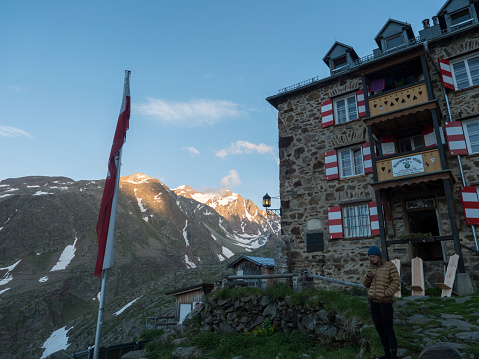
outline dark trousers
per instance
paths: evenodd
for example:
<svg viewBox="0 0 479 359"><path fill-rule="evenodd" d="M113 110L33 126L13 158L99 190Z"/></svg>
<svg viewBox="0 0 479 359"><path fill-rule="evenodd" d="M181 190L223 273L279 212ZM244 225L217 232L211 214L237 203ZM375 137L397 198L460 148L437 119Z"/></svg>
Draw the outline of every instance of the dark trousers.
<svg viewBox="0 0 479 359"><path fill-rule="evenodd" d="M397 341L393 327L393 307L392 303L377 303L369 300L369 304L371 315L382 344L384 348L391 349L397 349Z"/></svg>

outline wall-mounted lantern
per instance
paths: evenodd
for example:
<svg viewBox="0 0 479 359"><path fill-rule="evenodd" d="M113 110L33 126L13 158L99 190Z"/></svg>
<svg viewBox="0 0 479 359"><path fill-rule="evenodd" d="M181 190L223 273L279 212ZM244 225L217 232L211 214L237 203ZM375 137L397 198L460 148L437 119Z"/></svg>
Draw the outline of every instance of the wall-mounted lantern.
<svg viewBox="0 0 479 359"><path fill-rule="evenodd" d="M263 208L264 206L267 213L268 214L275 214L279 216L281 216L281 208L277 209L272 209L268 208L271 206L271 198L275 198L278 199L281 197L272 197L267 194L269 193L266 193L264 197L263 195Z"/></svg>

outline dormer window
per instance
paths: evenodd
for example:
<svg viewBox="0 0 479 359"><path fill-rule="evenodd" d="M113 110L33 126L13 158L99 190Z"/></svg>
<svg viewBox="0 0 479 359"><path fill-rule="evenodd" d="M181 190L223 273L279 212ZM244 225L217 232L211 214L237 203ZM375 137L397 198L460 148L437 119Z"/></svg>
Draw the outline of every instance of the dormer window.
<svg viewBox="0 0 479 359"><path fill-rule="evenodd" d="M450 15L451 21L451 25L455 27L459 27L457 26L463 23L466 22L471 19L471 15L470 14L469 9L465 9L457 12Z"/></svg>
<svg viewBox="0 0 479 359"><path fill-rule="evenodd" d="M386 43L387 49L391 49L395 47L399 46L403 44L403 38L401 34L397 34L399 35L396 35L386 39Z"/></svg>

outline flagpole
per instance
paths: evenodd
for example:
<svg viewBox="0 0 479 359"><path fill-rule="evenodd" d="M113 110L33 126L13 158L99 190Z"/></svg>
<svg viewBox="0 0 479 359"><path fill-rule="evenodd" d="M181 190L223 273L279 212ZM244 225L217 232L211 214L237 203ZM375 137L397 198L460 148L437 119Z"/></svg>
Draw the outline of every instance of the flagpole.
<svg viewBox="0 0 479 359"><path fill-rule="evenodd" d="M96 334L94 348L94 352L93 359L98 359L100 346L101 329L102 321L103 314L105 305L106 289L108 271L108 267L102 270L102 282L101 287L99 309L98 314ZM119 185L121 163L122 147L115 159L115 164L117 169L117 173L112 204L109 226L108 231L108 238L107 242L113 239L116 216L117 200L118 199ZM113 252L111 251L111 257ZM106 257L104 261L107 261Z"/></svg>

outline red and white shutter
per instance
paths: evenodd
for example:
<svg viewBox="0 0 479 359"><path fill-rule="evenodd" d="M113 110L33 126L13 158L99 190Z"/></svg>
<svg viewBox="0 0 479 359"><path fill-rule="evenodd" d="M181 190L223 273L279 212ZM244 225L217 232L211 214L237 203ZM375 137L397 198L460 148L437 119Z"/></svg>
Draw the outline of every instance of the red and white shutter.
<svg viewBox="0 0 479 359"><path fill-rule="evenodd" d="M445 124L446 136L448 144L449 150L450 155L467 155L468 153L464 134L461 121L454 121L452 122L446 122Z"/></svg>
<svg viewBox="0 0 479 359"><path fill-rule="evenodd" d="M466 224L471 225L479 225L479 201L477 192L475 187L471 186L461 186L460 189L461 196L464 212Z"/></svg>
<svg viewBox="0 0 479 359"><path fill-rule="evenodd" d="M441 58L438 58L439 67L441 76L441 80L444 88L452 89L453 90L455 89L450 66L449 61Z"/></svg>
<svg viewBox="0 0 479 359"><path fill-rule="evenodd" d="M365 103L364 90L360 90L356 92L357 101L358 115L359 118L366 117L366 110Z"/></svg>
<svg viewBox="0 0 479 359"><path fill-rule="evenodd" d="M395 154L396 153L395 146L395 139L394 135L382 135L384 136L380 136L380 140L381 144L382 154L385 155Z"/></svg>
<svg viewBox="0 0 479 359"><path fill-rule="evenodd" d="M436 138L433 125L428 125L430 126L424 126L422 130L424 138L425 147L429 147L436 146L437 144Z"/></svg>
<svg viewBox="0 0 479 359"><path fill-rule="evenodd" d="M371 229L371 235L380 235L379 222L378 212L377 207L376 201L370 201L369 204L370 223Z"/></svg>
<svg viewBox="0 0 479 359"><path fill-rule="evenodd" d="M340 206L337 206L333 207L329 207L328 210L328 217L329 237L330 239L334 239L343 238L342 217L341 211L341 207Z"/></svg>
<svg viewBox="0 0 479 359"><path fill-rule="evenodd" d="M333 103L331 99L329 99L321 103L321 107L322 127L325 128L334 125L333 107Z"/></svg>
<svg viewBox="0 0 479 359"><path fill-rule="evenodd" d="M362 146L363 156L363 161L364 169L365 173L369 173L373 172L372 161L370 149L370 145L367 141L365 144L364 142Z"/></svg>
<svg viewBox="0 0 479 359"><path fill-rule="evenodd" d="M327 180L331 180L339 178L339 172L337 154L336 150L332 150L332 151L325 152L325 166L326 178Z"/></svg>

